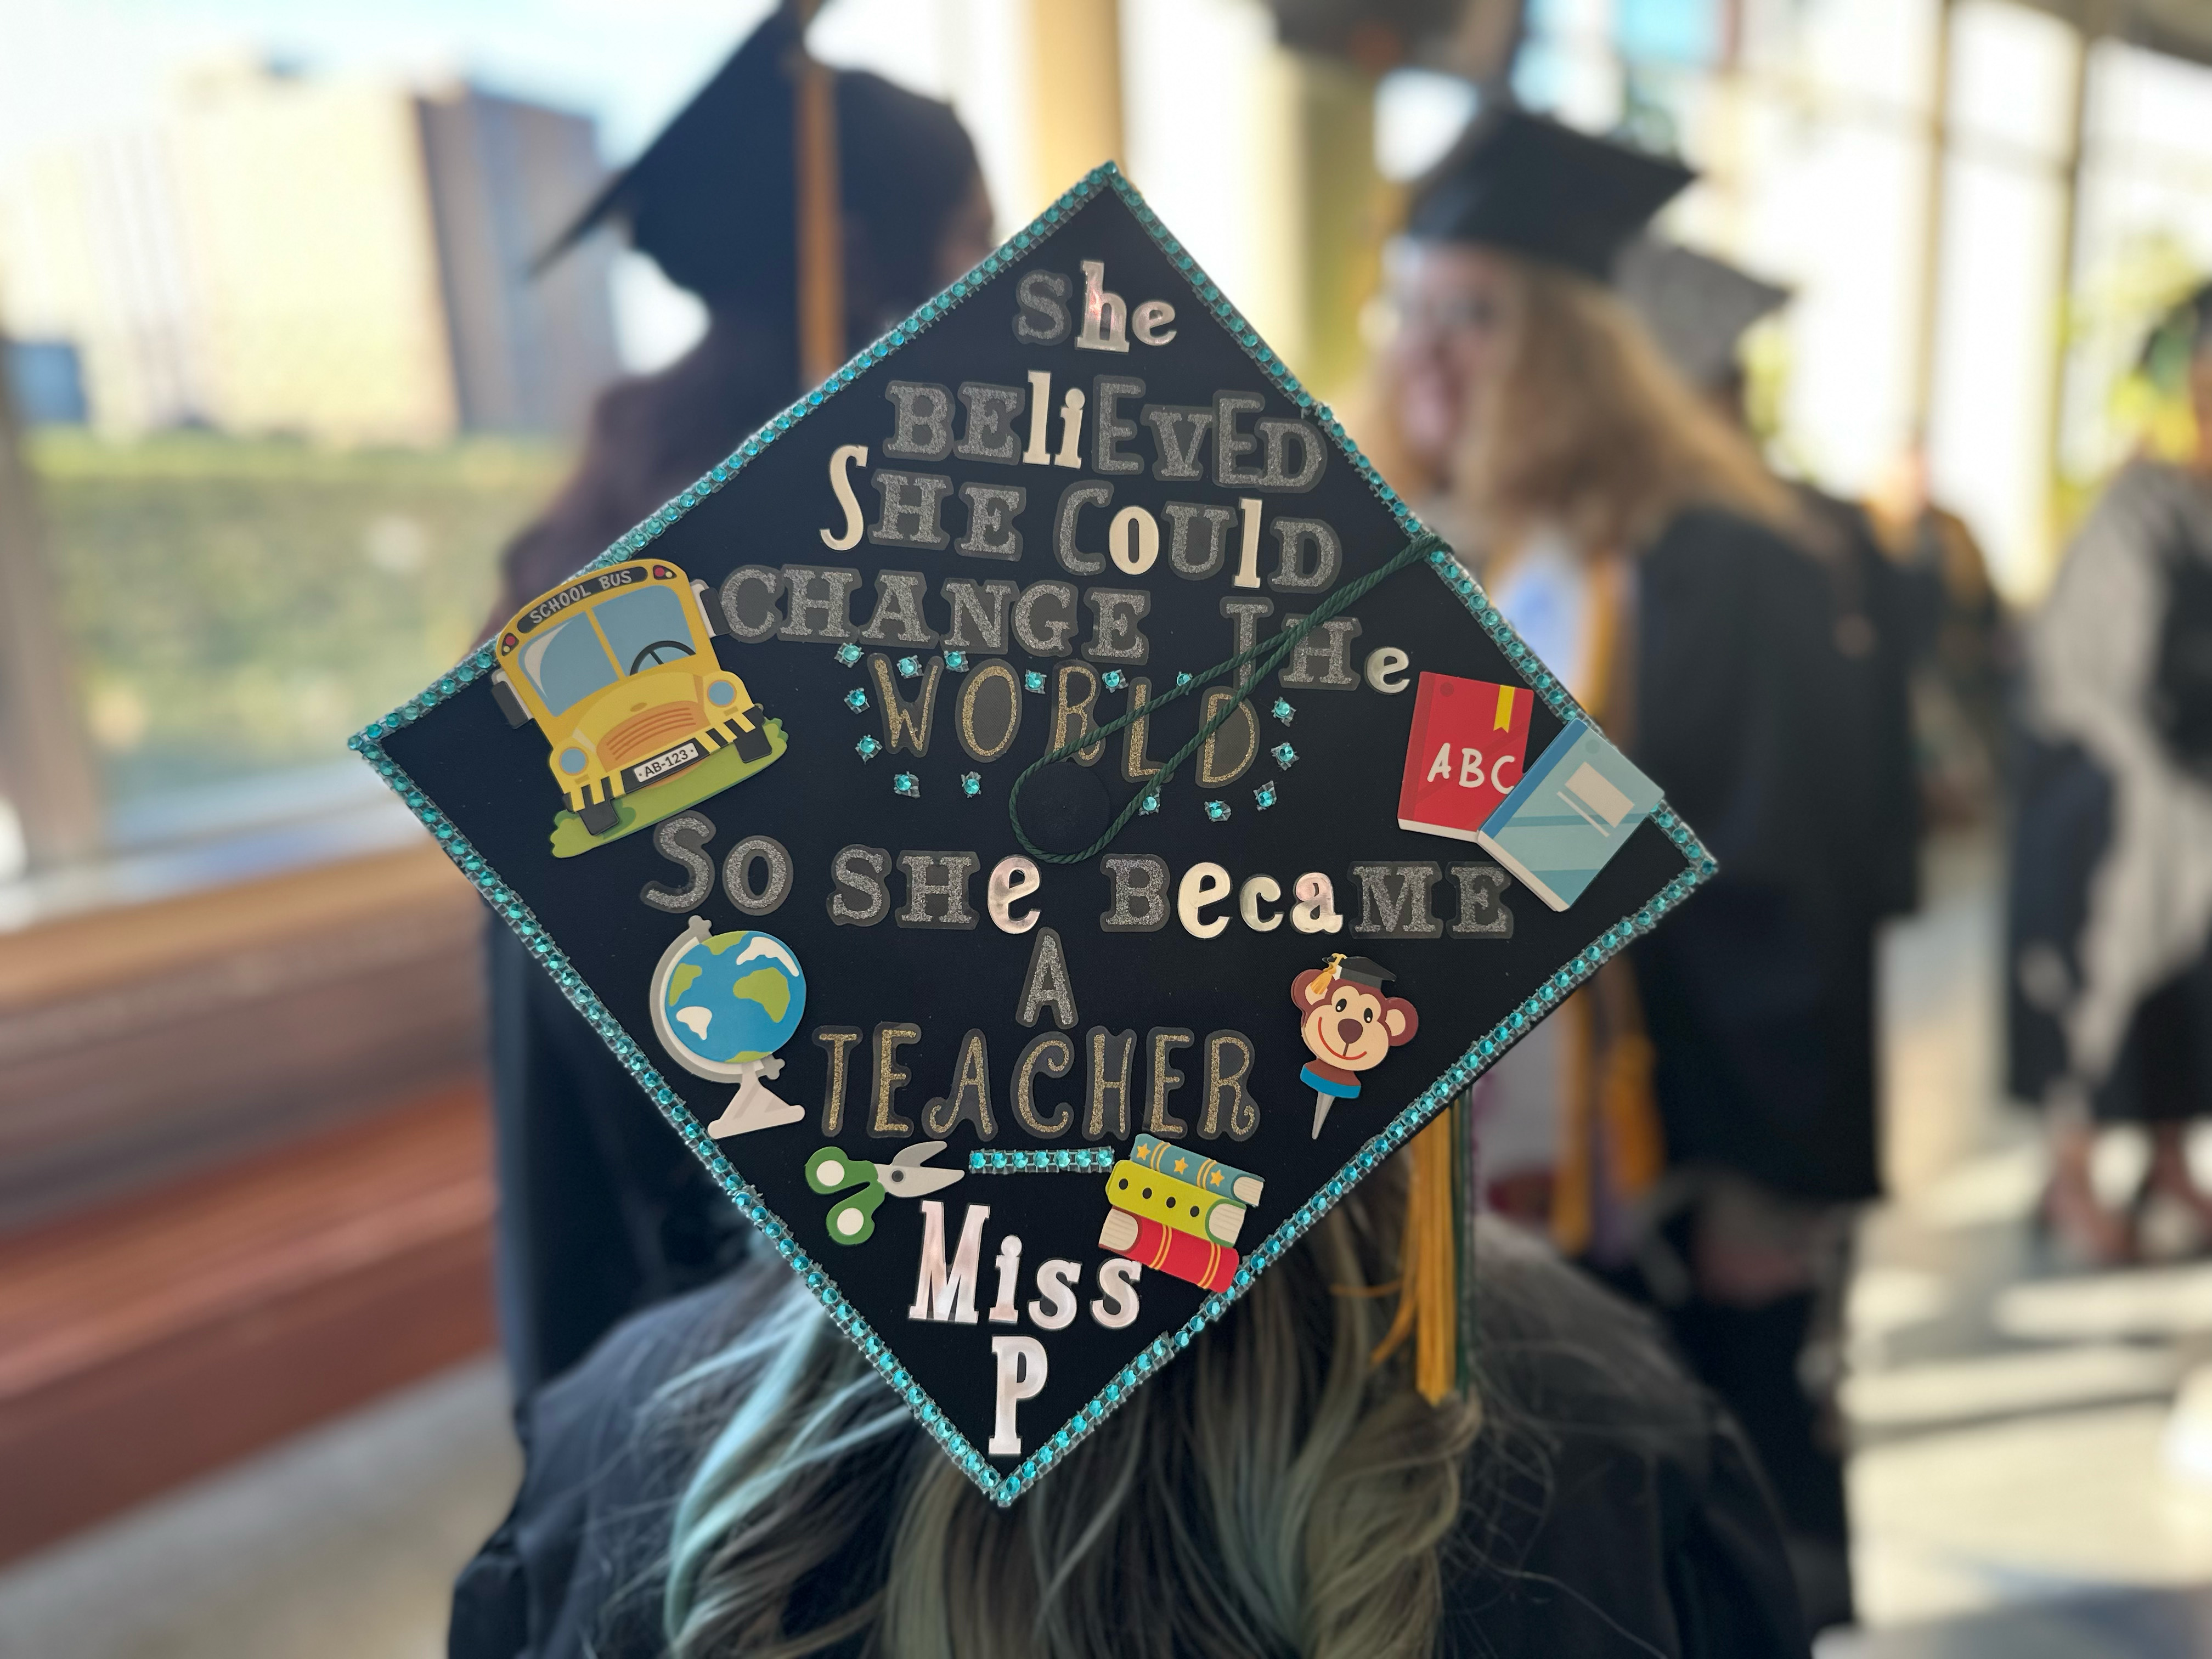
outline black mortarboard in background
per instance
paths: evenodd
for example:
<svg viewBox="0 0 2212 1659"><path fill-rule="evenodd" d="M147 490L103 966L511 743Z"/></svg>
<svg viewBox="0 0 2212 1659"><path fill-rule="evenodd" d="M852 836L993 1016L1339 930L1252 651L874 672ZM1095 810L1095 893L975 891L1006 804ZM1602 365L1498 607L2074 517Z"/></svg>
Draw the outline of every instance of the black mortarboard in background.
<svg viewBox="0 0 2212 1659"><path fill-rule="evenodd" d="M1552 120L1508 107L1477 118L1460 141L1417 189L1407 226L1408 234L1420 240L1469 242L1502 248L1568 267L1600 281L1608 281L1620 251L1662 206L1696 176L1680 163L1578 132Z"/></svg>
<svg viewBox="0 0 2212 1659"><path fill-rule="evenodd" d="M797 265L796 70L804 59L804 29L794 4L778 7L637 158L608 183L538 260L540 268L611 219L625 224L633 246L653 258L671 282L709 301L736 300L789 315ZM847 214L859 221L886 290L906 308L935 290L934 240L977 171L972 143L950 108L865 71L840 71L835 78L841 195Z"/></svg>
<svg viewBox="0 0 2212 1659"><path fill-rule="evenodd" d="M540 258L541 266L611 219L624 222L633 246L655 260L673 283L703 295L741 295L765 297L762 291L788 287L795 256L794 99L791 65L803 48L803 32L793 5L780 5L635 161L612 178Z"/></svg>
<svg viewBox="0 0 2212 1659"><path fill-rule="evenodd" d="M1790 301L1790 289L1759 279L1723 260L1647 235L1631 243L1619 258L1613 285L1684 378L1699 389L1711 390L1727 381L1736 368L1736 349L1746 330Z"/></svg>

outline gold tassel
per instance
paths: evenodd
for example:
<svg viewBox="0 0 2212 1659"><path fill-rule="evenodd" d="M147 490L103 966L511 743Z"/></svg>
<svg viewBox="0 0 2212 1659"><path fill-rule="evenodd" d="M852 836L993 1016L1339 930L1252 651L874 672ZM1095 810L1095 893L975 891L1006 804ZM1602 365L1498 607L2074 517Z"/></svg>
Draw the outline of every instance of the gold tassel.
<svg viewBox="0 0 2212 1659"><path fill-rule="evenodd" d="M1422 1396L1433 1406L1461 1384L1460 1261L1462 1238L1457 1149L1463 1110L1457 1102L1414 1137L1408 1148L1410 1166L1405 1227L1401 1243L1400 1298L1392 1324L1370 1358L1378 1365L1413 1338L1414 1382Z"/></svg>
<svg viewBox="0 0 2212 1659"><path fill-rule="evenodd" d="M832 375L847 355L842 188L836 113L836 70L808 56L801 45L797 64L794 106L799 288L798 341L803 383L811 386ZM821 0L797 0L798 21L803 30L819 7Z"/></svg>
<svg viewBox="0 0 2212 1659"><path fill-rule="evenodd" d="M1587 989L1577 989L1552 1016L1567 1032L1561 1045L1564 1060L1559 1099L1559 1153L1553 1185L1550 1231L1553 1244L1563 1256L1579 1256L1591 1243L1595 1225L1594 1184L1597 1165L1597 1149L1594 1144L1590 1101L1596 1031L1590 995Z"/></svg>

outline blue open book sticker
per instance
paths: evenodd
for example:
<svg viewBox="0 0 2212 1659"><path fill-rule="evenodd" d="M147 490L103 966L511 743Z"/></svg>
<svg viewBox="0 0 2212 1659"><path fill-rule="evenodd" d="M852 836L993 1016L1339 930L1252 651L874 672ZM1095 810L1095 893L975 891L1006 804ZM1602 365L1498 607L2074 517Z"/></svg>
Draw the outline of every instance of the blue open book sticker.
<svg viewBox="0 0 2212 1659"><path fill-rule="evenodd" d="M1476 840L1555 912L1570 908L1662 799L1659 788L1586 720L1577 719L1565 726L1480 830Z"/></svg>

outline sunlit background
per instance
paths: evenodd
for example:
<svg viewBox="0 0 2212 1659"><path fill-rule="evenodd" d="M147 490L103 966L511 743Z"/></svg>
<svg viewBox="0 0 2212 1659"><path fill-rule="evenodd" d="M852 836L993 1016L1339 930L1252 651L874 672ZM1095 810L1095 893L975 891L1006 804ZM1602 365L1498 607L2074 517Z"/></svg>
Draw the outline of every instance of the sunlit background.
<svg viewBox="0 0 2212 1659"><path fill-rule="evenodd" d="M563 477L599 389L679 357L705 325L701 307L605 233L535 280L530 259L712 73L767 9L745 0L0 0L0 317L10 414L0 429L0 1650L33 1654L431 1653L444 1579L497 1514L512 1478L489 1340L475 903L343 743L471 647L493 601L497 553ZM1579 126L1680 151L1702 173L1664 228L1793 291L1745 344L1755 418L1778 468L1877 503L1923 489L1969 526L2011 606L2039 600L2070 526L2119 461L2185 435L2133 370L2146 328L2212 270L2212 0L829 0L810 37L817 55L951 100L976 141L1004 234L1110 155L1302 379L1332 399L1357 392L1372 339L1380 253L1404 191L1474 112L1485 80ZM2039 1168L2030 1123L1999 1097L1994 820L1935 847L1929 906L1888 942L1890 1207L1872 1221L1852 1334L1863 1612L1884 1626L2075 1590L2212 1583L2212 1442L2169 1407L2212 1330L2212 1279L2191 1268L2143 1290L2092 1284L2042 1310L2021 1279ZM31 1514L27 1482L73 1495ZM2140 1148L2107 1148L2115 1191Z"/></svg>

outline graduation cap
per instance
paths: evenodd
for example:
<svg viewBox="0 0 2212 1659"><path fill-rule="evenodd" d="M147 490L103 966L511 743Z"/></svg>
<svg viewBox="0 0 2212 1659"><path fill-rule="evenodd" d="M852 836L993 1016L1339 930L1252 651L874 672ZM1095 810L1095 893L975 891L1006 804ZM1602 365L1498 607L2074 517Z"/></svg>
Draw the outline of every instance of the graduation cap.
<svg viewBox="0 0 2212 1659"><path fill-rule="evenodd" d="M1680 245L1647 235L1632 241L1621 253L1613 276L1616 290L1638 315L1671 362L1692 385L1706 390L1719 386L1735 371L1737 347L1745 331L1790 301L1790 289L1755 277L1727 263Z"/></svg>
<svg viewBox="0 0 2212 1659"><path fill-rule="evenodd" d="M769 315L796 315L811 380L828 373L846 353L842 238L844 214L853 213L870 235L869 256L903 307L934 287L935 238L977 169L971 142L949 108L866 71L835 71L806 55L803 37L814 0L784 0L638 156L602 188L534 262L540 271L599 226L617 222L673 283L714 303L738 300Z"/></svg>
<svg viewBox="0 0 2212 1659"><path fill-rule="evenodd" d="M1698 839L1604 737L1125 179L1104 166L562 586L532 600L473 655L354 741L558 983L744 1215L959 1466L999 1502L1012 1502L1223 1313L1348 1191L1401 1148L1415 1161L1399 1327L1432 1399L1460 1382L1450 1252L1467 1202L1464 1091L1485 1068L1712 872Z"/></svg>
<svg viewBox="0 0 2212 1659"><path fill-rule="evenodd" d="M624 225L633 246L655 260L672 283L702 295L749 294L789 285L797 221L794 77L804 64L803 25L798 3L781 3L636 158L611 179L535 261L541 270L595 229L612 221Z"/></svg>
<svg viewBox="0 0 2212 1659"><path fill-rule="evenodd" d="M1565 266L1601 281L1609 279L1617 254L1661 208L1692 180L1696 174L1678 162L1576 131L1553 120L1507 106L1479 116L1446 157L1417 188L1407 229L1416 240L1468 242L1499 247Z"/></svg>

